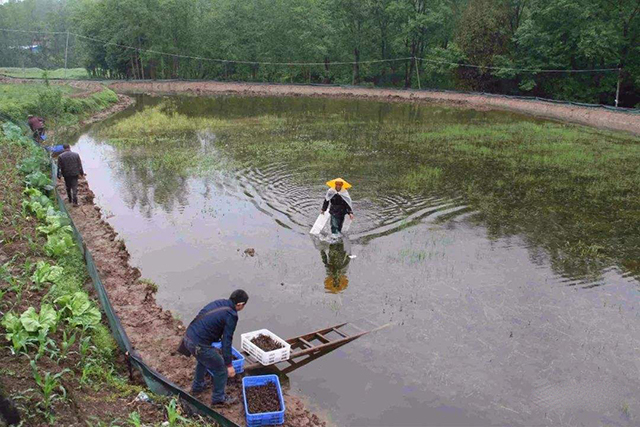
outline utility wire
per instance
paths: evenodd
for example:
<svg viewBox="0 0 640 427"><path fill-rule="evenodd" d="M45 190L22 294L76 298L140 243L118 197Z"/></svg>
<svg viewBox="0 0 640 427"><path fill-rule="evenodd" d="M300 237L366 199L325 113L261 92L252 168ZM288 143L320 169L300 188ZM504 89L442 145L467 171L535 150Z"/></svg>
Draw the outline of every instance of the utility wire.
<svg viewBox="0 0 640 427"><path fill-rule="evenodd" d="M287 62L253 61L213 58L169 53L111 42L100 39L71 32L60 32L8 29L0 28L1 31L42 34L69 34L79 38L101 43L104 45L114 46L137 51L172 57L224 63L233 63L253 65L299 66L321 66L326 65L325 62ZM489 70L543 73L582 73L603 72L620 71L620 68L576 69L538 69L486 66L453 62L441 58L434 59L427 57L423 58L413 57L404 57L400 58L360 61L330 62L330 65L344 65L369 64L415 60L423 61L431 63Z"/></svg>
<svg viewBox="0 0 640 427"><path fill-rule="evenodd" d="M484 66L452 62L446 60L423 58L417 58L418 60L433 63L449 65L453 65L461 67L465 67L482 69L501 70L510 71L533 72L541 73L545 72L550 73L579 73L596 72L615 71L619 71L619 68L610 68L588 69L539 69L517 68L506 67Z"/></svg>
<svg viewBox="0 0 640 427"><path fill-rule="evenodd" d="M310 66L325 65L325 62L280 62L258 61L253 61L226 59L212 58L169 53L120 44L106 41L95 38L74 33L70 33L74 36L102 43L106 45L110 45L138 51L181 58L201 60L224 63L236 63L254 65L274 65L297 66ZM331 65L346 65L375 63L399 61L404 61L413 59L413 57L405 57L403 58L385 59L354 62L330 62Z"/></svg>

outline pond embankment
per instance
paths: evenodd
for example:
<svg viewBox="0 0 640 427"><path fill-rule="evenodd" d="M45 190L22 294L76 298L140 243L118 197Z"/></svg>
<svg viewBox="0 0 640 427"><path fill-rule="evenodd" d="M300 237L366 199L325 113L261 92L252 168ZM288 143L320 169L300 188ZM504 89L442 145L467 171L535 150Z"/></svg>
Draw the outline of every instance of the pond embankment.
<svg viewBox="0 0 640 427"><path fill-rule="evenodd" d="M478 109L493 109L504 110L604 129L627 132L640 136L640 114L633 114L601 108L588 107L535 100L517 99L495 96L438 91L425 91L334 86L273 84L201 81L103 81L69 80L64 82L56 80L55 84L66 84L89 95L99 90L105 85L119 93L177 94L255 96L295 96L318 97L353 98L379 100L390 102L440 102ZM6 77L0 77L0 82L22 83L35 82L31 79L17 79Z"/></svg>
<svg viewBox="0 0 640 427"><path fill-rule="evenodd" d="M210 82L156 81L119 81L107 83L109 88L119 93L126 92L168 94L219 95L254 96L296 96L350 98L403 102L441 102L479 109L494 109L505 110L605 129L628 132L640 136L640 115L608 110L601 108L594 108L532 100L514 99L482 95L447 92L328 86L259 84L245 83ZM75 83L81 85L81 81Z"/></svg>

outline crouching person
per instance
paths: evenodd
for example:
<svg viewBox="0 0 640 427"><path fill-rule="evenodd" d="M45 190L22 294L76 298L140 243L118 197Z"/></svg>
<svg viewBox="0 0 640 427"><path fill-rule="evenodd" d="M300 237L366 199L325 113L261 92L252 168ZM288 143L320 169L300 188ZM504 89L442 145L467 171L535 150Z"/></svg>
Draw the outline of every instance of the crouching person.
<svg viewBox="0 0 640 427"><path fill-rule="evenodd" d="M238 319L238 312L244 308L248 300L248 294L240 289L233 292L229 299L222 299L214 301L205 306L187 328L183 341L183 345L189 353L195 357L197 361L191 393L198 393L206 389L205 375L208 370L211 374L213 379L212 405L229 405L237 402L239 400L225 395L225 389L228 377L235 377L235 371L232 365L232 354L231 350L233 338ZM222 342L221 352L210 345L214 342Z"/></svg>

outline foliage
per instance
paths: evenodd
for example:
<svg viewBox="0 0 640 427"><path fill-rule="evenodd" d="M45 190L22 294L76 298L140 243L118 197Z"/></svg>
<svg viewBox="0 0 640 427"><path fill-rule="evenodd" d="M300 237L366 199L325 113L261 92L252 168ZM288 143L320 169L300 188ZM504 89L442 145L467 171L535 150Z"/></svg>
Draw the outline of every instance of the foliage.
<svg viewBox="0 0 640 427"><path fill-rule="evenodd" d="M47 336L49 332L55 329L58 322L58 315L50 304L43 304L39 314L34 307L30 307L18 317L14 313L9 312L4 315L1 323L6 331L5 338L12 343L12 352L16 354L27 351L27 345L39 342L47 345ZM39 346L44 350L44 345Z"/></svg>
<svg viewBox="0 0 640 427"><path fill-rule="evenodd" d="M211 129L216 129L225 125L224 121L215 118L205 117L192 117L172 111L170 105L161 104L155 107L146 109L117 122L101 131L103 135L110 137L117 138L119 144L145 144L166 141L184 137L184 134Z"/></svg>
<svg viewBox="0 0 640 427"><path fill-rule="evenodd" d="M20 323L25 330L30 333L37 333L41 331L48 331L54 329L58 321L58 317L54 308L48 304L43 304L40 309L40 313L36 312L35 308L29 307L20 317Z"/></svg>
<svg viewBox="0 0 640 427"><path fill-rule="evenodd" d="M48 164L47 159L43 156L31 156L25 158L18 167L18 170L25 175L37 172L41 172L45 169Z"/></svg>
<svg viewBox="0 0 640 427"><path fill-rule="evenodd" d="M7 67L0 67L0 74L12 77L21 78L30 78L39 79L43 77L44 70L40 68L29 68ZM79 79L88 78L89 76L86 69L82 68L73 68L65 70L64 68L59 68L55 69L46 70L48 78L55 79L60 79L64 78L73 79Z"/></svg>
<svg viewBox="0 0 640 427"><path fill-rule="evenodd" d="M56 258L60 258L63 256L68 254L70 250L74 247L73 237L67 232L62 231L55 234L49 235L47 237L47 241L44 247L45 253L50 256Z"/></svg>
<svg viewBox="0 0 640 427"><path fill-rule="evenodd" d="M0 43L0 66L15 67L6 72L41 78L41 69L48 69L47 77L59 77L65 57L71 69L84 66L91 77L112 78L158 79L174 78L314 83L330 83L417 87L416 62L398 58L427 58L418 64L422 87L486 89L509 94L524 94L593 102L613 102L618 72L596 72L577 75L465 67L431 62L438 61L526 69L571 69L622 68L621 101L630 108L639 102L640 60L639 44L640 22L637 0L581 0L296 0L239 2L235 0L194 1L188 0L101 0L93 1L73 0L51 1L41 0L39 8L51 11L32 15L30 2L10 2L0 6L0 23L5 27L33 30L65 31L69 29L105 42L71 37L66 56L64 34L53 35L41 54L27 54L11 47L31 44L30 34L12 34ZM247 63L239 61L308 63L296 66ZM20 102L8 101L4 108L9 111L19 108ZM79 100L68 101L68 109L75 111ZM198 58L223 58L229 61L205 61ZM162 55L156 52L185 55L181 58Z"/></svg>
<svg viewBox="0 0 640 427"><path fill-rule="evenodd" d="M400 179L394 183L398 187L406 191L407 190L413 192L422 192L429 191L439 184L439 181L442 175L442 171L439 167L422 166L416 169L409 169L409 172Z"/></svg>
<svg viewBox="0 0 640 427"><path fill-rule="evenodd" d="M67 295L57 298L55 302L60 309L61 319L65 320L70 325L76 327L81 327L84 329L89 329L94 327L100 323L101 317L100 311L97 308L89 299L88 295L85 292L79 291L71 295Z"/></svg>
<svg viewBox="0 0 640 427"><path fill-rule="evenodd" d="M53 266L43 261L38 261L36 265L36 269L31 277L32 282L38 286L42 285L46 283L50 283L55 284L61 279L64 269L58 266Z"/></svg>
<svg viewBox="0 0 640 427"><path fill-rule="evenodd" d="M26 176L25 181L27 186L46 191L51 191L53 188L50 176L44 173L39 171L35 171Z"/></svg>
<svg viewBox="0 0 640 427"><path fill-rule="evenodd" d="M53 423L55 419L52 409L52 405L56 400L66 398L66 389L61 385L60 378L66 373L71 371L69 369L65 369L55 374L47 372L43 375L40 373L36 365L36 362L32 360L30 363L32 370L34 379L42 394L42 399L39 404L39 407L50 423Z"/></svg>
<svg viewBox="0 0 640 427"><path fill-rule="evenodd" d="M180 411L177 400L174 398L172 398L168 405L164 405L167 412L167 416L169 424L169 426L177 426L178 423L187 422L188 420L180 414Z"/></svg>
<svg viewBox="0 0 640 427"><path fill-rule="evenodd" d="M127 421L131 426L136 427L140 427L142 426L142 422L139 414L137 411L133 411L135 412L130 413L128 418Z"/></svg>
<svg viewBox="0 0 640 427"><path fill-rule="evenodd" d="M53 234L58 233L71 234L72 230L71 226L65 225L68 221L63 217L59 215L46 215L45 220L47 225L43 226L38 226L37 231L47 236Z"/></svg>
<svg viewBox="0 0 640 427"><path fill-rule="evenodd" d="M26 115L31 114L47 118L47 128L55 127L59 124L71 126L77 123L80 118L88 114L101 110L118 101L117 95L112 91L106 88L87 97L77 98L68 97L73 88L63 85L48 85L40 83L35 84L0 84L0 117L5 116L17 123L26 123ZM40 153L41 157L38 162L48 160ZM19 129L19 135L23 137L23 132ZM15 136L11 132L9 136Z"/></svg>

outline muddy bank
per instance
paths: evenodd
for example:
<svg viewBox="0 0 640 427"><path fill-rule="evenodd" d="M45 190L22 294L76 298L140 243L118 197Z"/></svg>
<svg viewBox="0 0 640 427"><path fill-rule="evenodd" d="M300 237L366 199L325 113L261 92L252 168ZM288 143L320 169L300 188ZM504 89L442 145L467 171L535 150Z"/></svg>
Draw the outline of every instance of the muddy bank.
<svg viewBox="0 0 640 427"><path fill-rule="evenodd" d="M413 102L444 102L472 108L506 110L605 129L629 132L640 136L640 115L636 115L596 108L557 104L541 101L511 99L487 96L441 92L430 92L390 89L378 89L313 86L283 85L213 82L149 81L140 82L132 81L108 82L108 87L117 92L124 92L168 94L218 95L283 96L344 97L388 101ZM83 82L75 82L81 86ZM84 82L89 86L90 82Z"/></svg>
<svg viewBox="0 0 640 427"><path fill-rule="evenodd" d="M47 130L48 140L53 146L57 143L61 144L67 142L75 132L87 125L98 122L107 118L112 115L122 111L135 103L134 99L126 95L118 94L118 101L109 107L102 110L78 122L77 124L59 129L54 128ZM101 89L94 91L83 92L78 95L88 96L105 88L101 86Z"/></svg>
<svg viewBox="0 0 640 427"><path fill-rule="evenodd" d="M132 98L125 95L118 94L118 102L107 108L99 112L84 120L81 120L78 124L80 127L101 121L114 114L124 110L135 103L135 102Z"/></svg>

